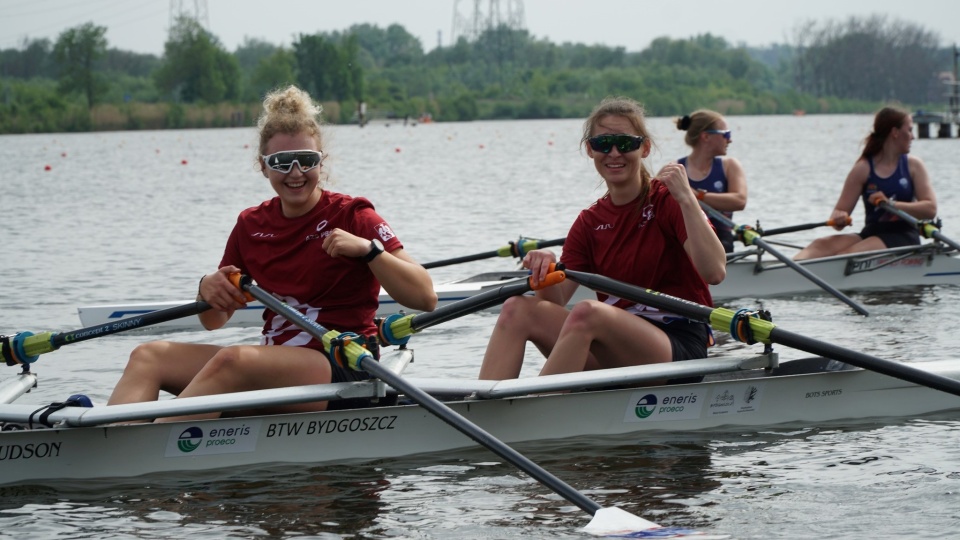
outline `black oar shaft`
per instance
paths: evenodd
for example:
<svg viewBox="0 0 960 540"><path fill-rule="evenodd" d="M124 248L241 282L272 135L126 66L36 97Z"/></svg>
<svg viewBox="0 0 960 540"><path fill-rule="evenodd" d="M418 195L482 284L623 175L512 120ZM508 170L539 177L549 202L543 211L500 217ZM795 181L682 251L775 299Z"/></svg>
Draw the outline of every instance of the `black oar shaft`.
<svg viewBox="0 0 960 540"><path fill-rule="evenodd" d="M58 348L65 344L73 343L121 332L140 328L198 314L210 309L210 305L204 301L197 301L191 303L129 317L73 331L56 334L51 341L54 346Z"/></svg>
<svg viewBox="0 0 960 540"><path fill-rule="evenodd" d="M492 251L442 260L430 262L423 264L424 268L429 269L479 260L496 257L499 256L499 250L492 250Z"/></svg>
<svg viewBox="0 0 960 540"><path fill-rule="evenodd" d="M34 334L30 332L23 332L11 337L4 336L3 359L9 365L33 363L42 354L54 351L64 345L140 328L200 313L210 308L206 302L198 301L183 305L133 316L68 332L60 333L45 332L40 334Z"/></svg>
<svg viewBox="0 0 960 540"><path fill-rule="evenodd" d="M523 294L532 290L529 283L529 277L520 281L489 289L460 301L442 307L432 312L426 312L415 315L410 322L411 329L416 332L431 326L444 322L500 304L510 297Z"/></svg>
<svg viewBox="0 0 960 540"><path fill-rule="evenodd" d="M907 364L883 359L823 342L818 341L775 327L770 333L771 341L813 354L842 361L869 370L955 395L960 396L960 381L915 368Z"/></svg>
<svg viewBox="0 0 960 540"><path fill-rule="evenodd" d="M747 230L740 232L743 242L748 245L751 243L760 247L797 272L846 304L862 315L870 315L867 310L844 294L811 272L777 250L773 248L754 231ZM717 210L700 201L700 205L709 215L733 229L737 230L738 226Z"/></svg>
<svg viewBox="0 0 960 540"><path fill-rule="evenodd" d="M518 242L491 251L425 263L422 267L429 269L479 260L496 257L520 256L524 253L536 249L558 246L564 244L566 238L561 238L550 240L537 240L521 238Z"/></svg>
<svg viewBox="0 0 960 540"><path fill-rule="evenodd" d="M360 361L359 367L405 394L440 419L520 469L527 474L545 485L569 501L592 515L602 508L599 504L593 501L478 426L457 413L441 402L381 365L368 356ZM321 325L305 317L299 312L277 299L244 276L239 281L241 289L249 293L266 306L302 329L320 341L329 331Z"/></svg>
<svg viewBox="0 0 960 540"><path fill-rule="evenodd" d="M826 221L818 222L768 229L763 229L762 234L763 237L787 233L803 231L826 226L834 226L833 220L828 220ZM848 218L846 225L850 225L852 221Z"/></svg>
<svg viewBox="0 0 960 540"><path fill-rule="evenodd" d="M906 381L960 396L960 381L928 372L902 363L882 359L805 337L780 329L765 321L750 319L751 326L761 322L772 328L769 332L769 341L810 353L841 361ZM714 318L728 322L730 317L717 316L723 309L715 309L682 299L652 291L643 289L603 276L563 269L567 278L590 288L706 323L719 331L729 332L729 327L725 328L715 323Z"/></svg>

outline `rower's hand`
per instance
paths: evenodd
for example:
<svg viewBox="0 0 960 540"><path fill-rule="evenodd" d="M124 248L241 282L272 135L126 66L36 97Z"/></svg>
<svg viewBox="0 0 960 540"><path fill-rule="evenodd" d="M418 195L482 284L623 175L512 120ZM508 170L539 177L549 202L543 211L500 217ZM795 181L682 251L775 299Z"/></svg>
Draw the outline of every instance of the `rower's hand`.
<svg viewBox="0 0 960 540"><path fill-rule="evenodd" d="M829 219L829 221L834 229L838 231L842 230L852 222L848 212L838 209L834 209Z"/></svg>
<svg viewBox="0 0 960 540"><path fill-rule="evenodd" d="M556 264L556 256L554 252L548 249L539 249L528 252L522 261L522 266L531 271L532 284L535 288L541 282L545 280L547 275L550 271L551 265Z"/></svg>
<svg viewBox="0 0 960 540"><path fill-rule="evenodd" d="M241 273L241 269L228 264L215 272L204 276L199 285L199 296L216 310L230 313L245 306L247 301L245 294L229 279L229 275Z"/></svg>
<svg viewBox="0 0 960 540"><path fill-rule="evenodd" d="M332 258L343 257L361 257L370 253L370 240L359 237L341 229L336 228L323 240L322 247Z"/></svg>
<svg viewBox="0 0 960 540"><path fill-rule="evenodd" d="M676 201L681 202L687 199L694 204L696 204L696 196L689 183L685 168L681 165L677 163L669 163L662 168L657 174L655 178L661 181L668 189Z"/></svg>
<svg viewBox="0 0 960 540"><path fill-rule="evenodd" d="M879 206L881 202L888 201L889 203L890 199L881 191L876 191L868 196L868 202L875 206Z"/></svg>

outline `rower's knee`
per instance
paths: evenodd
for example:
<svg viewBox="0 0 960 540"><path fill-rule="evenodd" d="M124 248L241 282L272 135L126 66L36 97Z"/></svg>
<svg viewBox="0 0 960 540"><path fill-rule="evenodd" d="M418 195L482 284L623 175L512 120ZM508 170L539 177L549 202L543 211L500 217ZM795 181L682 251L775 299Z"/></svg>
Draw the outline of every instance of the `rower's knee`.
<svg viewBox="0 0 960 540"><path fill-rule="evenodd" d="M160 369L165 358L164 351L168 346L168 342L156 341L143 343L134 348L130 355L126 370L151 370Z"/></svg>

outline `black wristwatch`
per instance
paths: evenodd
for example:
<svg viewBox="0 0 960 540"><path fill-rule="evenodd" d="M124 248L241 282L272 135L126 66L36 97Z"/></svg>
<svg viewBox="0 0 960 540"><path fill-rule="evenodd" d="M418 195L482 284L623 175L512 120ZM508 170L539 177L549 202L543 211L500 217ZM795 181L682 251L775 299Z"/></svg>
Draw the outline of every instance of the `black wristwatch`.
<svg viewBox="0 0 960 540"><path fill-rule="evenodd" d="M377 239L373 239L370 243L370 250L363 258L363 262L368 263L372 261L384 251L383 245L381 241Z"/></svg>

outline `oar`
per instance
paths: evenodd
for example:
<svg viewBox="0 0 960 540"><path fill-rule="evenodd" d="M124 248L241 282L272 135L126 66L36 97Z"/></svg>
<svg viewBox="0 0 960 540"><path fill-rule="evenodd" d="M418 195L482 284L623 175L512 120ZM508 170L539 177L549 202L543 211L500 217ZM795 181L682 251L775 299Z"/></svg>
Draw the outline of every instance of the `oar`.
<svg viewBox="0 0 960 540"><path fill-rule="evenodd" d="M760 229L759 232L763 237L781 234L802 231L827 226L835 227L838 222L832 219L822 222L816 222L777 228L769 229ZM852 224L852 218L848 215L842 226L848 226Z"/></svg>
<svg viewBox="0 0 960 540"><path fill-rule="evenodd" d="M960 250L960 244L948 238L942 234L937 226L929 222L919 220L901 210L895 208L892 204L887 201L881 201L879 205L881 208L918 228L925 238L932 238L940 241L955 249Z"/></svg>
<svg viewBox="0 0 960 540"><path fill-rule="evenodd" d="M198 314L209 309L210 305L203 301L197 301L182 305L125 318L68 332L58 333L47 332L36 334L26 331L18 333L13 336L0 336L0 345L2 345L2 356L8 365L27 364L36 361L39 355L57 350L63 345L70 344L121 332L140 328Z"/></svg>
<svg viewBox="0 0 960 540"><path fill-rule="evenodd" d="M491 307L503 303L508 298L544 288L563 281L563 275L554 271L553 267L547 277L535 287L531 284L533 278L529 277L486 290L480 293L439 308L433 311L414 314L392 314L381 320L378 325L380 342L386 345L404 345L411 335L431 326Z"/></svg>
<svg viewBox="0 0 960 540"><path fill-rule="evenodd" d="M491 251L431 262L423 264L424 268L428 269L485 259L495 257L509 257L509 256L521 258L528 252L540 248L563 245L565 238L560 238L552 240L542 240L530 239L521 237L516 243L512 241L506 246Z"/></svg>
<svg viewBox="0 0 960 540"><path fill-rule="evenodd" d="M600 275L568 270L558 266L567 278L595 290L677 314L695 320L707 323L716 330L729 333L740 341L770 343L777 343L817 355L837 360L913 383L960 396L960 381L918 369L903 363L886 360L792 333L778 328L771 322L750 316L745 310L734 311L723 308L712 308L693 302L638 287ZM745 334L749 339L742 339Z"/></svg>
<svg viewBox="0 0 960 540"><path fill-rule="evenodd" d="M236 276L231 278L240 289L248 293L272 310L322 342L330 357L345 367L368 372L406 395L432 414L504 459L594 517L587 527L593 530L609 531L662 529L659 525L614 507L604 508L475 424L466 419L432 396L411 384L399 375L380 365L366 350L352 339L360 337L328 330L276 298L255 284L249 276ZM620 522L621 519L629 519L629 523Z"/></svg>
<svg viewBox="0 0 960 540"><path fill-rule="evenodd" d="M870 315L867 310L811 272L794 261L773 248L761 238L758 232L747 226L738 226L721 213L700 200L700 205L710 216L736 231L738 237L745 246L755 245L760 247L803 276L842 301L864 316Z"/></svg>

